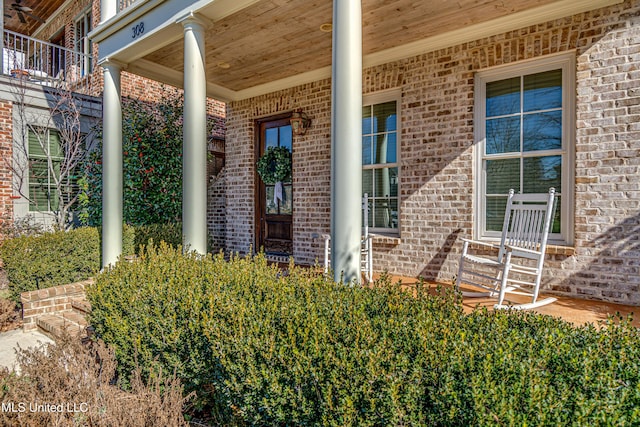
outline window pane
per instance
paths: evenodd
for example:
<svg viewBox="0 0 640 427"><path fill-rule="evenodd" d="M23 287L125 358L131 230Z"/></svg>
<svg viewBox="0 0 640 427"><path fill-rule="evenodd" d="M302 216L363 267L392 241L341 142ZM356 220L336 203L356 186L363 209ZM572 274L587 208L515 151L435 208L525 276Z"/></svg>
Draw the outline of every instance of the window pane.
<svg viewBox="0 0 640 427"><path fill-rule="evenodd" d="M543 150L560 149L562 146L562 111L554 111L552 112L540 113L525 115L523 119L523 150L528 151Z"/></svg>
<svg viewBox="0 0 640 427"><path fill-rule="evenodd" d="M278 145L278 128L270 128L266 130L265 134L266 138L265 147L265 151L270 147L277 147Z"/></svg>
<svg viewBox="0 0 640 427"><path fill-rule="evenodd" d="M397 197L398 191L398 168L384 168L375 170L375 187L373 196L377 198L380 197Z"/></svg>
<svg viewBox="0 0 640 427"><path fill-rule="evenodd" d="M509 190L513 189L518 193L520 189L520 159L506 159L502 160L490 160L486 161L486 194L508 194Z"/></svg>
<svg viewBox="0 0 640 427"><path fill-rule="evenodd" d="M59 133L55 131L49 131L49 138L50 156L60 158L64 156L61 144Z"/></svg>
<svg viewBox="0 0 640 427"><path fill-rule="evenodd" d="M283 185L283 200L280 201L280 214L292 214L293 210L292 205L292 184Z"/></svg>
<svg viewBox="0 0 640 427"><path fill-rule="evenodd" d="M31 201L29 208L30 211L48 211L48 197L45 185L37 184L29 184L29 197Z"/></svg>
<svg viewBox="0 0 640 427"><path fill-rule="evenodd" d="M396 135L394 132L389 134L384 134L376 136L375 151L375 163L379 164L390 163L395 163L397 160L397 156Z"/></svg>
<svg viewBox="0 0 640 427"><path fill-rule="evenodd" d="M364 197L364 194L368 194L369 198L373 197L373 170L363 170L362 174L362 178L363 182L362 181L363 192L362 197Z"/></svg>
<svg viewBox="0 0 640 427"><path fill-rule="evenodd" d="M553 222L551 226L551 233L560 233L561 231L561 208L560 210L561 202L561 196L556 196L554 200L555 209Z"/></svg>
<svg viewBox="0 0 640 427"><path fill-rule="evenodd" d="M520 117L510 117L506 118L486 120L486 154L494 154L520 151Z"/></svg>
<svg viewBox="0 0 640 427"><path fill-rule="evenodd" d="M368 165L373 164L372 146L373 142L372 141L373 137L369 136L364 136L362 140L362 159L363 165Z"/></svg>
<svg viewBox="0 0 640 427"><path fill-rule="evenodd" d="M54 186L51 186L49 189L50 193L49 194L50 199L49 202L50 206L50 210L55 211L59 210L59 194L57 190L56 190Z"/></svg>
<svg viewBox="0 0 640 427"><path fill-rule="evenodd" d="M523 193L547 193L550 187L554 187L558 193L562 191L561 186L562 160L561 156L548 156L544 157L526 158L523 161Z"/></svg>
<svg viewBox="0 0 640 427"><path fill-rule="evenodd" d="M43 184L48 184L48 164L46 159L30 159L30 182L34 184L36 183Z"/></svg>
<svg viewBox="0 0 640 427"><path fill-rule="evenodd" d="M378 228L397 228L397 215L398 209L397 204L397 199L393 198L388 199L376 199L374 204L373 221L373 227Z"/></svg>
<svg viewBox="0 0 640 427"><path fill-rule="evenodd" d="M371 106L364 106L362 110L362 134L365 135L369 135L373 133L372 128L372 110Z"/></svg>
<svg viewBox="0 0 640 427"><path fill-rule="evenodd" d="M274 186L272 185L267 185L266 188L266 202L265 200L266 212L268 214L278 214L278 207L276 203L274 201Z"/></svg>
<svg viewBox="0 0 640 427"><path fill-rule="evenodd" d="M486 231L502 231L504 219L504 215L506 207L507 197L486 197L486 210L485 214L486 222Z"/></svg>
<svg viewBox="0 0 640 427"><path fill-rule="evenodd" d="M516 113L520 112L520 77L513 78L487 83L486 88L486 113L487 117L492 117Z"/></svg>
<svg viewBox="0 0 640 427"><path fill-rule="evenodd" d="M397 129L396 101L375 105L373 107L373 115L374 119L372 133L379 133L391 131L395 131Z"/></svg>
<svg viewBox="0 0 640 427"><path fill-rule="evenodd" d="M549 109L562 107L562 71L561 69L530 75L524 77L524 112Z"/></svg>
<svg viewBox="0 0 640 427"><path fill-rule="evenodd" d="M279 128L279 143L281 147L285 147L289 149L289 151L292 151L292 129L290 125L286 125L288 126L283 126Z"/></svg>
<svg viewBox="0 0 640 427"><path fill-rule="evenodd" d="M28 144L29 156L45 156L45 152L43 148L43 144L47 143L43 140L43 135L39 135L34 132L30 130L28 134Z"/></svg>

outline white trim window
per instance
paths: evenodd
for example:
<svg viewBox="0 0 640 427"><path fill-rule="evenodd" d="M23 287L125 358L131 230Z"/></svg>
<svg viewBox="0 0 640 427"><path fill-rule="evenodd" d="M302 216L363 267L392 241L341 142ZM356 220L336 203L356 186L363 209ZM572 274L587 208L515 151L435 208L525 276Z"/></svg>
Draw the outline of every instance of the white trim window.
<svg viewBox="0 0 640 427"><path fill-rule="evenodd" d="M371 231L395 234L399 234L399 161L398 157L400 144L399 118L400 98L399 93L394 91L367 96L363 100L362 127L362 158L363 166L362 179L363 195L368 193L369 207L369 226Z"/></svg>
<svg viewBox="0 0 640 427"><path fill-rule="evenodd" d="M483 71L476 74L476 127L477 154L476 158L477 220L476 236L480 238L497 237L501 231L508 190L512 188L519 193L535 194L546 193L550 187L555 187L557 196L556 214L550 239L557 244L572 244L573 218L573 145L575 122L574 103L575 69L573 53L553 56Z"/></svg>
<svg viewBox="0 0 640 427"><path fill-rule="evenodd" d="M58 187L57 183L60 179L60 174L61 166L64 160L64 154L61 145L59 132L47 129L37 133L29 129L28 136L29 162L29 197L31 201L29 210L33 212L42 212L57 211L59 207Z"/></svg>
<svg viewBox="0 0 640 427"><path fill-rule="evenodd" d="M91 69L92 65L91 61L92 49L92 43L88 36L88 35L93 28L92 19L92 13L91 8L89 8L84 12L75 20L74 29L74 51L78 58L74 61L79 67L79 75L75 77L83 77L91 73Z"/></svg>

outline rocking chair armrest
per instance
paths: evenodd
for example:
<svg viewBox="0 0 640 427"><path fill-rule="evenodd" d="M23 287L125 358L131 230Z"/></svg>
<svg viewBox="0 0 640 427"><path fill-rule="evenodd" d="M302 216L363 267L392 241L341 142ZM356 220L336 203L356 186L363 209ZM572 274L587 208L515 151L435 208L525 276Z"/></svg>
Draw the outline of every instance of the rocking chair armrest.
<svg viewBox="0 0 640 427"><path fill-rule="evenodd" d="M490 242L484 241L475 240L463 238L461 240L466 243L476 245L487 247L498 250L500 246Z"/></svg>
<svg viewBox="0 0 640 427"><path fill-rule="evenodd" d="M518 252L534 256L538 256L541 255L541 251L538 251L529 249L507 244L506 246L505 244L505 249L510 252Z"/></svg>

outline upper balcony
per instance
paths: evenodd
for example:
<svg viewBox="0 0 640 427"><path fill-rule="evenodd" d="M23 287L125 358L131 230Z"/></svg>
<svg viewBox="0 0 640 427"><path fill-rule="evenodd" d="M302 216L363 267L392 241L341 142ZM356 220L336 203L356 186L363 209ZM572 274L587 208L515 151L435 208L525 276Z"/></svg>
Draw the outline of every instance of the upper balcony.
<svg viewBox="0 0 640 427"><path fill-rule="evenodd" d="M89 53L81 52L43 41L9 30L5 29L1 54L2 74L21 79L37 84L54 87L60 87L63 83L65 88L80 92L84 92L84 81L93 71L95 61Z"/></svg>

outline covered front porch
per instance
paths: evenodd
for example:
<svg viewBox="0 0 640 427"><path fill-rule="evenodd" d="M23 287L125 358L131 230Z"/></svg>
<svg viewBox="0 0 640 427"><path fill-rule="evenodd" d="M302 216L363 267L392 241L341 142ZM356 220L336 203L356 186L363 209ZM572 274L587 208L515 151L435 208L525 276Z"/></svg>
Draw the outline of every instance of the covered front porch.
<svg viewBox="0 0 640 427"><path fill-rule="evenodd" d="M227 251L245 253L258 249L271 228L260 207L275 198L264 187L256 170L268 129L278 129L278 145L285 144L292 153L292 179L288 186L290 206L270 212L279 216L277 237L284 242L273 250L306 265L322 258L321 234L330 233L336 278L360 278L358 256L361 225L360 196L366 192L373 195L374 270L447 281L454 275L462 237L491 238L492 212L487 205L512 184L510 176L482 181L493 152L483 153L485 138L478 132L485 118L477 115L489 82L507 74L544 76L542 86L562 87L561 103L552 108L552 116L563 120L558 132L518 160L534 171L533 185L563 187L560 227L548 252L550 277L547 287L559 294L637 303L640 297L637 268L633 263L634 243L628 237L638 230L638 204L631 193L624 193L625 202L615 206L604 188L593 189L601 156L591 161L589 149L617 156L616 151L591 145L593 133L608 134L593 117L602 116L590 93L607 74L599 68L605 55L630 40L637 3L618 0L548 1L424 3L396 0L382 5L374 1L249 0L239 1L164 1L138 0L118 8L118 1L103 1L102 22L90 36L100 45L100 61L105 71L105 170L103 264L112 264L120 253L121 148L118 77L123 70L185 88L185 103L183 235L185 244L198 252L206 251L206 212L204 96L227 101L225 201L226 229L224 239ZM291 134L290 119L301 112L311 120L306 133ZM631 96L633 83L610 96ZM513 179L524 188L530 183L522 173ZM371 125L377 120L389 121L384 129ZM501 162L516 158L509 149ZM624 63L636 61L629 52ZM529 161L540 153L548 158Z"/></svg>

